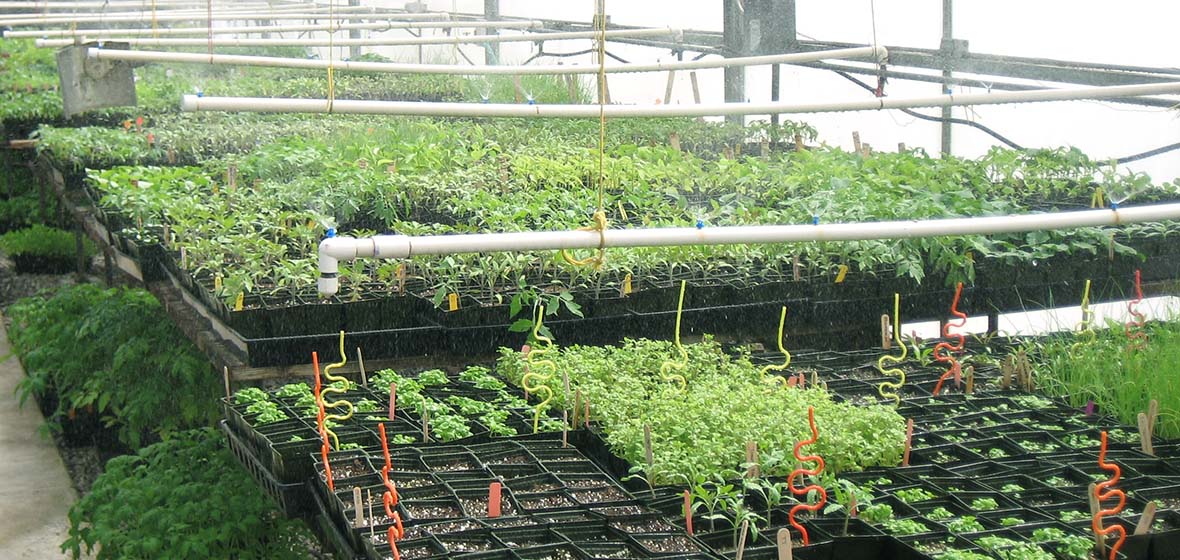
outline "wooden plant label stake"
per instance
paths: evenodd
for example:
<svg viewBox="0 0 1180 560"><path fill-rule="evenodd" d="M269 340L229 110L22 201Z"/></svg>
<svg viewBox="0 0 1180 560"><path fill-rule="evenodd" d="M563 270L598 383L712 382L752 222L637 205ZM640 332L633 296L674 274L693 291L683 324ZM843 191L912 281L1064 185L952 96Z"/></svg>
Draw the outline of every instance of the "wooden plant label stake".
<svg viewBox="0 0 1180 560"><path fill-rule="evenodd" d="M563 418L562 441L562 448L569 448L568 439L569 415L568 411L563 410Z"/></svg>
<svg viewBox="0 0 1180 560"><path fill-rule="evenodd" d="M868 143L862 143L862 157L866 158L866 159L870 157L872 153L871 145Z"/></svg>
<svg viewBox="0 0 1180 560"><path fill-rule="evenodd" d="M1158 418L1159 410L1159 403L1157 399L1151 399L1149 402L1147 417L1148 415L1148 423L1149 433L1153 435L1154 433L1154 427Z"/></svg>
<svg viewBox="0 0 1180 560"><path fill-rule="evenodd" d="M582 395L579 387L575 392L574 403L572 411L572 421L571 425L576 426L579 422L582 403Z"/></svg>
<svg viewBox="0 0 1180 560"><path fill-rule="evenodd" d="M226 397L229 398L231 397L231 387L230 374L227 366L223 366L223 375Z"/></svg>
<svg viewBox="0 0 1180 560"><path fill-rule="evenodd" d="M649 473L653 470L654 464L654 456L652 446L651 428L650 424L645 424L643 428L644 436L644 444L645 462Z"/></svg>
<svg viewBox="0 0 1180 560"><path fill-rule="evenodd" d="M683 508L685 519L687 533L691 536L694 534L693 528L692 503L692 496L690 491L686 489L683 493L684 504Z"/></svg>
<svg viewBox="0 0 1180 560"><path fill-rule="evenodd" d="M362 351L360 347L357 347L356 351L358 360L358 365L361 378L361 382L363 387L368 388L367 381L367 375L365 369Z"/></svg>
<svg viewBox="0 0 1180 560"><path fill-rule="evenodd" d="M1155 501L1150 501L1144 508L1140 518L1133 533L1135 535L1141 535L1149 533L1151 530L1157 508Z"/></svg>
<svg viewBox="0 0 1180 560"><path fill-rule="evenodd" d="M748 441L746 444L746 462L749 466L746 473L746 478L750 478L752 479L761 477L759 455L757 443L754 441Z"/></svg>
<svg viewBox="0 0 1180 560"><path fill-rule="evenodd" d="M181 268L187 268L187 252L186 247L180 247L180 254Z"/></svg>
<svg viewBox="0 0 1180 560"><path fill-rule="evenodd" d="M176 164L176 153L174 149L170 147L167 150L166 154L168 163L171 164Z"/></svg>
<svg viewBox="0 0 1180 560"><path fill-rule="evenodd" d="M862 155L862 145L859 133L858 131L853 131L852 134L854 153L858 155Z"/></svg>
<svg viewBox="0 0 1180 560"><path fill-rule="evenodd" d="M768 139L762 139L760 143L760 156L764 159L769 158L770 152L770 143Z"/></svg>
<svg viewBox="0 0 1180 560"><path fill-rule="evenodd" d="M891 322L889 314L883 314L881 317L881 346L883 350L890 350L892 345L892 339L890 325Z"/></svg>
<svg viewBox="0 0 1180 560"><path fill-rule="evenodd" d="M399 264L396 270L396 274L398 281L398 287L397 292L401 294L405 294L405 287L407 276L405 263L399 263Z"/></svg>
<svg viewBox="0 0 1180 560"><path fill-rule="evenodd" d="M794 148L796 152L800 152L805 151L805 147L802 135L799 133L795 133L794 138Z"/></svg>
<svg viewBox="0 0 1180 560"><path fill-rule="evenodd" d="M912 444L912 440L914 428L914 421L912 418L907 420L905 444L902 465L904 467L909 465L910 456Z"/></svg>
<svg viewBox="0 0 1180 560"><path fill-rule="evenodd" d="M812 370L811 382L813 386L819 386L818 370Z"/></svg>
<svg viewBox="0 0 1180 560"><path fill-rule="evenodd" d="M966 385L965 392L968 394L973 394L974 386L974 367L970 365L966 369Z"/></svg>
<svg viewBox="0 0 1180 560"><path fill-rule="evenodd" d="M584 414L583 418L585 427L588 428L590 427L590 403L588 398L584 403Z"/></svg>
<svg viewBox="0 0 1180 560"><path fill-rule="evenodd" d="M898 153L902 153L906 152L906 144L903 142L899 142L898 145Z"/></svg>
<svg viewBox="0 0 1180 560"><path fill-rule="evenodd" d="M430 443L429 430L429 409L423 408L421 416L421 424L423 440L424 443Z"/></svg>
<svg viewBox="0 0 1180 560"><path fill-rule="evenodd" d="M670 147L676 151L682 151L682 149L679 134L674 131L669 134L669 141Z"/></svg>
<svg viewBox="0 0 1180 560"><path fill-rule="evenodd" d="M228 188L231 192L236 190L237 183L237 179L238 171L236 165L231 164L227 168L226 174L227 176L226 180Z"/></svg>
<svg viewBox="0 0 1180 560"><path fill-rule="evenodd" d="M388 416L390 420L394 419L396 407L396 401L397 387L396 383L391 383L389 391L388 410L389 413Z"/></svg>
<svg viewBox="0 0 1180 560"><path fill-rule="evenodd" d="M794 281L801 281L801 265L799 255L795 254L793 257L792 272Z"/></svg>
<svg viewBox="0 0 1180 560"><path fill-rule="evenodd" d="M744 555L744 550L746 545L747 535L749 527L749 520L744 518L741 524L738 546L736 552L735 560L742 560Z"/></svg>
<svg viewBox="0 0 1180 560"><path fill-rule="evenodd" d="M1096 483L1091 482L1088 487L1088 496L1091 519L1101 510L1101 506L1097 499L1096 492ZM1100 551L1100 555L1104 555L1106 550L1105 537L1102 533L1095 533L1094 536L1097 549Z"/></svg>
<svg viewBox="0 0 1180 560"><path fill-rule="evenodd" d="M496 518L501 516L501 505L502 485L498 482L492 482L489 486L488 511L488 518Z"/></svg>
<svg viewBox="0 0 1180 560"><path fill-rule="evenodd" d="M373 505L372 494L371 490L366 490L367 497L368 513L369 519L372 520L374 519L373 512ZM375 528L376 523L370 522L369 526L370 532L370 537L373 537L375 533L374 526Z"/></svg>
<svg viewBox="0 0 1180 560"><path fill-rule="evenodd" d="M1013 361L1012 356L1008 355L1001 363L1001 388L1005 390L1010 387L1013 365Z"/></svg>
<svg viewBox="0 0 1180 560"><path fill-rule="evenodd" d="M354 522L354 527L359 527L363 526L365 522L361 488L358 486L354 486L353 489L354 511L355 515Z"/></svg>
<svg viewBox="0 0 1180 560"><path fill-rule="evenodd" d="M789 529L783 528L777 531L776 540L778 555L778 560L793 560L792 547L792 543Z"/></svg>
<svg viewBox="0 0 1180 560"><path fill-rule="evenodd" d="M666 105L670 104L672 97L676 74L675 70L670 70L668 73L668 77L666 86L665 95L662 101L663 104Z"/></svg>
<svg viewBox="0 0 1180 560"><path fill-rule="evenodd" d="M1147 414L1142 412L1137 415L1138 425L1138 429L1141 441L1141 449L1143 453L1154 456L1154 452L1152 442L1152 438L1150 426L1150 421Z"/></svg>

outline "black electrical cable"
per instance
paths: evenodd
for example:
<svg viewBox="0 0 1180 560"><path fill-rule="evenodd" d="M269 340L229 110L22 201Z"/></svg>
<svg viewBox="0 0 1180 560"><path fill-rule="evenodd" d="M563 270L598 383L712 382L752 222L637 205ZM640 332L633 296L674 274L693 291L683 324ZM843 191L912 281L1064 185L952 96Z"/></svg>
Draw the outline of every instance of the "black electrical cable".
<svg viewBox="0 0 1180 560"><path fill-rule="evenodd" d="M984 125L970 120L955 118L945 118L928 115L909 109L901 108L900 110L906 114L919 119L934 122L944 122L971 126L988 134L1009 147L1018 150L1025 150L1026 148ZM1145 159L1180 149L1180 143L1175 143L1113 160L1116 164L1125 164ZM835 70L834 72L868 91L876 93L876 88L843 71Z"/></svg>

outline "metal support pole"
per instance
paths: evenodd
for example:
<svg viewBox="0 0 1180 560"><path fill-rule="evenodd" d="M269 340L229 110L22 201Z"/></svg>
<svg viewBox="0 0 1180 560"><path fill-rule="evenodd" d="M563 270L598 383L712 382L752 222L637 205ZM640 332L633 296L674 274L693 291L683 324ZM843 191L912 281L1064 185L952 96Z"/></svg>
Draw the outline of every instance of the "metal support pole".
<svg viewBox="0 0 1180 560"><path fill-rule="evenodd" d="M723 0L723 38L726 56L741 56L746 53L747 39L747 30L745 14L743 9L739 4L739 0ZM746 101L745 92L745 68L737 67L724 69L724 98L726 103L740 103ZM727 121L733 123L744 123L743 116L732 115L725 117Z"/></svg>
<svg viewBox="0 0 1180 560"><path fill-rule="evenodd" d="M952 73L952 66L951 62L953 39L953 0L942 0L942 39L941 44L943 63L942 75L944 80L942 86L942 93L946 94L950 92ZM952 126L949 120L952 116L952 107L943 107L940 115L944 119L941 125L941 154L950 156L952 152Z"/></svg>
<svg viewBox="0 0 1180 560"><path fill-rule="evenodd" d="M500 19L500 11L499 0L484 0L484 16L486 21L496 21ZM492 65L500 63L500 48L498 43L489 43L485 45L485 64ZM485 33L491 35L498 34L497 30L488 28Z"/></svg>
<svg viewBox="0 0 1180 560"><path fill-rule="evenodd" d="M361 56L362 52L362 45L351 45L349 51L349 55L350 59L355 60ZM349 31L349 37L352 39L361 39L361 30L357 29L353 29ZM348 0L348 6L360 6L360 0Z"/></svg>
<svg viewBox="0 0 1180 560"><path fill-rule="evenodd" d="M773 64L771 67L771 101L776 102L780 100L780 91L781 69L779 64ZM772 124L777 126L780 122L780 117L777 113L771 115L771 120Z"/></svg>

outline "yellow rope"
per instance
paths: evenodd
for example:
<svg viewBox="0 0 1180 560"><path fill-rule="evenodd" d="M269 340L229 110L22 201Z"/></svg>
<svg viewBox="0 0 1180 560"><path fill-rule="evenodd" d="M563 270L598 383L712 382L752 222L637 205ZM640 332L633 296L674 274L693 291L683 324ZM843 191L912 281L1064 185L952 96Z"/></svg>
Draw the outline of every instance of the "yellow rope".
<svg viewBox="0 0 1180 560"><path fill-rule="evenodd" d="M605 102L606 92L605 52L606 34L605 0L597 0L598 7L594 29L599 33L597 51L599 61L598 82L599 128L597 210L593 216L593 225L581 228L580 231L598 231L600 237L599 246L595 255L584 259L576 259L567 249L560 252L563 259L571 265L579 267L593 265L595 270L600 270L605 261L605 231L609 225L605 210L605 158L606 124Z"/></svg>
<svg viewBox="0 0 1180 560"><path fill-rule="evenodd" d="M330 372L334 369L341 367L347 363L347 357L344 350L345 331L340 331L339 340L339 349L342 361L326 366L323 371L323 376L331 382L343 382L345 388L341 389L329 385L321 390L321 397L325 402L324 407L335 409L342 407L347 409L347 414L337 414L325 415L324 419L325 423L330 420L346 421L352 418L354 411L352 403L343 399L331 402L326 402L326 395L330 393L345 393L350 385L346 377L340 376L333 376ZM339 439L333 431L326 430L333 440L336 450L339 450Z"/></svg>
<svg viewBox="0 0 1180 560"><path fill-rule="evenodd" d="M896 404L900 404L900 397L897 391L904 385L906 377L904 370L897 368L885 369L885 363L890 362L896 365L904 361L908 355L908 347L901 341L900 320L900 296L896 292L894 298L893 329L894 340L903 352L898 356L884 355L878 361L878 368L882 375L894 375L900 377L897 382L884 381L878 385L879 394L883 397L892 398ZM885 388L892 388L893 392L887 392Z"/></svg>
<svg viewBox="0 0 1180 560"><path fill-rule="evenodd" d="M538 342L538 348L530 350L526 358L528 366L528 372L522 378L521 383L523 387L529 394L544 395L544 399L535 406L533 426L534 433L538 433L539 425L539 417L553 399L553 390L546 384L557 370L557 364L551 360L538 360L537 358L551 351L553 347L552 340L538 332L542 325L545 311L545 305L536 306L534 327L532 331L533 338ZM538 373L538 368L544 366L549 372L544 374ZM530 384L534 379L540 381L539 385Z"/></svg>
<svg viewBox="0 0 1180 560"><path fill-rule="evenodd" d="M686 368L688 361L687 353L681 343L680 339L681 323L686 282L682 280L680 288L675 325L674 344L680 356L679 362L669 360L662 363L660 371L661 379L666 382L675 381L679 384L682 391L686 389L686 380L684 376L679 374L670 374L669 371L674 369L678 371L682 371Z"/></svg>
<svg viewBox="0 0 1180 560"><path fill-rule="evenodd" d="M791 354L784 348L783 339L785 320L787 313L787 306L782 306L776 341L778 351L786 356L784 362L780 365L769 365L761 369L761 377L763 383L775 385L785 385L787 380L783 377L778 375L768 378L767 373L771 371L784 371L789 365L791 361Z"/></svg>
<svg viewBox="0 0 1180 560"><path fill-rule="evenodd" d="M1094 343L1096 340L1096 333L1093 327L1094 312L1090 306L1090 298L1091 280L1087 279L1085 283L1084 293L1081 302L1081 309L1082 317L1081 321L1077 326L1079 333L1079 338L1084 335L1087 339L1081 340L1070 347L1075 350L1085 345Z"/></svg>
<svg viewBox="0 0 1180 560"><path fill-rule="evenodd" d="M335 0L329 0L329 23L328 27L329 35L329 57L327 71L327 113L331 114L333 111L335 92L334 73L334 39L336 31L334 11Z"/></svg>

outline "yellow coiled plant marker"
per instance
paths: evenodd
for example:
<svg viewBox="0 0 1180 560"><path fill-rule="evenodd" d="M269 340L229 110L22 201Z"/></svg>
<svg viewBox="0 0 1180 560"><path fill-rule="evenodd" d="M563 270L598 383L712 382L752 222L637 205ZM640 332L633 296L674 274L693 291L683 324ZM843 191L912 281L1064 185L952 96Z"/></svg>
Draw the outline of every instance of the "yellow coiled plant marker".
<svg viewBox="0 0 1180 560"><path fill-rule="evenodd" d="M557 369L556 363L547 359L537 359L552 351L553 345L552 340L539 332L542 325L545 309L543 305L537 305L536 310L536 317L532 334L533 338L537 341L537 348L531 349L526 357L527 373L522 377L521 384L527 393L544 397L535 407L533 427L536 434L539 428L539 418L542 412L553 399L553 391L546 383L551 380ZM542 368L547 369L545 373L537 372ZM531 384L534 380L539 381L537 385Z"/></svg>
<svg viewBox="0 0 1180 560"><path fill-rule="evenodd" d="M882 397L891 398L895 401L895 405L900 405L900 397L897 391L904 385L906 377L904 370L897 368L886 369L886 361L895 365L904 361L908 356L908 347L901 341L900 320L900 295L895 293L894 298L893 321L893 337L895 342L901 349L900 356L885 355L879 358L877 367L882 375L899 377L897 382L885 381L879 384L878 389L879 393ZM892 392L885 391L891 387Z"/></svg>
<svg viewBox="0 0 1180 560"><path fill-rule="evenodd" d="M321 398L324 402L325 409L333 409L346 408L346 414L327 414L324 418L325 423L330 420L347 421L353 417L354 411L352 403L343 399L331 402L327 401L327 394L344 393L349 389L349 382L346 377L331 374L332 370L344 366L347 362L344 346L345 332L341 331L339 337L339 349L342 361L326 366L323 371L324 377L328 379L330 383L321 390ZM336 449L339 450L339 439L332 430L325 428L332 440ZM343 389L330 385L336 382L343 382Z"/></svg>
<svg viewBox="0 0 1180 560"><path fill-rule="evenodd" d="M1079 341L1071 346L1071 349L1076 350L1085 345L1092 344L1096 341L1096 333L1093 328L1094 313L1090 306L1090 294L1091 282L1088 278L1085 283L1084 292L1081 304L1081 309L1082 317L1081 321L1076 327L1079 332ZM1082 335L1086 337L1086 340L1081 340Z"/></svg>
<svg viewBox="0 0 1180 560"><path fill-rule="evenodd" d="M668 360L663 363L660 370L661 379L666 382L676 381L679 385L682 392L686 389L686 380L683 375L668 373L672 370L682 371L686 368L688 361L688 356L680 341L681 323L686 282L682 280L680 288L675 324L674 343L676 348L680 355L680 362Z"/></svg>
<svg viewBox="0 0 1180 560"><path fill-rule="evenodd" d="M787 306L782 306L776 340L778 351L785 356L784 362L779 365L769 365L761 369L761 383L779 386L786 384L786 379L780 375L776 375L771 377L767 377L767 373L771 371L784 371L789 365L791 361L791 354L784 348L783 339L785 320L787 313Z"/></svg>

